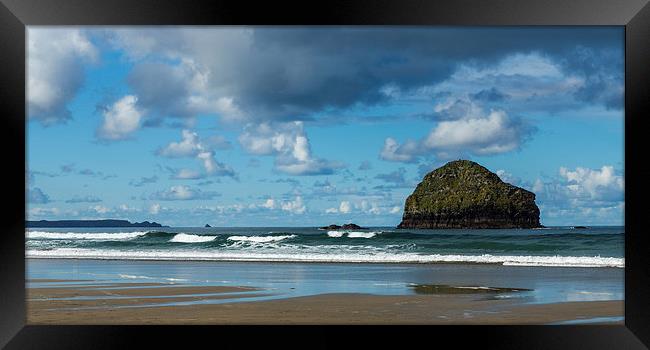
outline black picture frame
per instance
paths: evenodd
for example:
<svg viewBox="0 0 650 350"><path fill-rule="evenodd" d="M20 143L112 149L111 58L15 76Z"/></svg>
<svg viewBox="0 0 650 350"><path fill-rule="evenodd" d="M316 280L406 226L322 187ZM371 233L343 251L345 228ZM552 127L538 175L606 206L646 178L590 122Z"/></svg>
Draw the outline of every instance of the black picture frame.
<svg viewBox="0 0 650 350"><path fill-rule="evenodd" d="M392 346L406 347L412 341L428 345L494 347L504 349L548 349L552 348L601 349L640 349L650 346L650 258L650 246L645 226L650 168L645 166L645 137L650 96L650 6L647 0L461 0L433 1L343 0L288 2L148 0L144 1L112 0L95 1L85 0L0 0L0 109L5 132L2 138L5 188L10 190L4 198L3 231L0 236L0 345L10 349L35 348L134 348L156 344L166 346L185 346L191 341L202 339L212 346L241 348L256 345L309 348ZM625 78L625 324L620 326L427 326L403 327L336 326L266 327L220 326L148 326L25 326L25 248L24 244L25 192L19 183L24 182L26 109L25 88L25 29L27 25L175 25L180 24L209 25L253 24L258 25L340 25L625 25L626 51Z"/></svg>

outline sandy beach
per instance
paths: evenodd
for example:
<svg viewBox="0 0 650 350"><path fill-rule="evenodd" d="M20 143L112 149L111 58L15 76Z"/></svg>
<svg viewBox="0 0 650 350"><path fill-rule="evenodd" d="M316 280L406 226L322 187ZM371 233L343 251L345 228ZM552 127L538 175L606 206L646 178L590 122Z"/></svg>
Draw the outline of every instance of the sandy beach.
<svg viewBox="0 0 650 350"><path fill-rule="evenodd" d="M50 281L36 279L28 281L41 286L28 288L27 319L28 324L65 324L69 325L134 324L142 325L151 324L549 324L574 320L603 319L602 323L618 323L622 321L606 319L623 317L624 301L586 301L540 304L523 304L507 299L488 299L481 292L428 294L424 295L379 295L356 293L335 293L247 302L246 298L254 298L274 294L260 288L233 286L198 286L158 283L102 283L58 280ZM228 302L236 298L238 302Z"/></svg>

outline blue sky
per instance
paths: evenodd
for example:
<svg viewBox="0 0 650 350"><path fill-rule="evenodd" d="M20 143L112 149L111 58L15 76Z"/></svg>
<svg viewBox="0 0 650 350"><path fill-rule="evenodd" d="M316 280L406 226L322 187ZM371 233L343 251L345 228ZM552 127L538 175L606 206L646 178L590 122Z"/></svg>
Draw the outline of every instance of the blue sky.
<svg viewBox="0 0 650 350"><path fill-rule="evenodd" d="M624 32L622 27L105 27L28 27L28 99L26 188L29 220L113 218L155 221L174 226L306 226L353 222L363 225L398 225L406 197L426 173L454 159L473 159L496 173L504 180L535 192L544 225L622 225L624 208L623 119Z"/></svg>

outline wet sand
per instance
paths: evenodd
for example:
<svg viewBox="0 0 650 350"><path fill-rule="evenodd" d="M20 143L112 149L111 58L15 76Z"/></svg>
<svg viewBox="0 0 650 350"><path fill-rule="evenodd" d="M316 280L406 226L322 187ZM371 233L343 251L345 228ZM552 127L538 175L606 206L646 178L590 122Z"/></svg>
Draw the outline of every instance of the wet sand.
<svg viewBox="0 0 650 350"><path fill-rule="evenodd" d="M107 287L103 285L75 285L39 288L28 288L27 319L28 324L66 324L70 325L105 324L352 324L547 324L571 320L623 316L624 301L588 301L545 304L520 304L515 301L488 299L482 293L472 294L382 295L347 293L327 294L260 301L245 302L246 298L269 295L268 291L248 287L228 286L196 286L155 283L146 288L139 284L119 283L118 287ZM199 302L205 300L220 300L220 304L196 304L165 306L155 305L162 303ZM235 298L245 298L240 302L227 302ZM79 298L85 299L63 300L59 298Z"/></svg>

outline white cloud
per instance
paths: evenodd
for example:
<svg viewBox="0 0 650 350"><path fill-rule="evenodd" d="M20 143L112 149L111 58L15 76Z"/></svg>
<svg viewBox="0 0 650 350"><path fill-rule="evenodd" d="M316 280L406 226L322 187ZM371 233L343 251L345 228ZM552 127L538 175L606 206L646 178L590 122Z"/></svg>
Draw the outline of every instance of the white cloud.
<svg viewBox="0 0 650 350"><path fill-rule="evenodd" d="M485 155L503 153L511 151L519 147L522 140L522 131L520 125L509 118L504 111L493 111L488 115L483 117L441 122L430 132L424 142L424 146L431 150L439 152L470 152L479 155Z"/></svg>
<svg viewBox="0 0 650 350"><path fill-rule="evenodd" d="M421 152L419 145L415 142L411 140L407 141L404 145L400 145L396 139L389 137L385 139L383 148L380 153L380 158L384 160L398 162L412 162L416 161Z"/></svg>
<svg viewBox="0 0 650 350"><path fill-rule="evenodd" d="M419 141L409 140L400 145L395 139L388 137L385 142L379 157L385 160L400 162L415 162L420 156L433 154L440 159L447 159L466 154L472 154L481 156L505 153L518 149L535 129L518 118L509 117L504 110L491 110L488 114L474 102L470 100L466 100L462 108L456 108L457 104L441 107L440 111L448 111L448 117L455 119L439 121L426 137ZM453 111L448 110L455 107Z"/></svg>
<svg viewBox="0 0 650 350"><path fill-rule="evenodd" d="M199 142L198 134L189 130L182 130L182 141L178 142L172 142L168 145L160 149L157 153L162 156L169 157L191 157L196 156L198 152L202 149L202 147Z"/></svg>
<svg viewBox="0 0 650 350"><path fill-rule="evenodd" d="M303 122L295 121L297 122L249 124L239 138L240 145L249 153L259 155L271 155L275 156L275 169L281 172L293 175L315 175L332 174L335 169L343 167L338 163L312 157L309 141L304 131Z"/></svg>
<svg viewBox="0 0 650 350"><path fill-rule="evenodd" d="M306 209L306 208L305 204L304 204L301 196L296 196L295 199L296 200L283 202L281 204L281 209L285 211L289 212L293 214L301 214L305 213Z"/></svg>
<svg viewBox="0 0 650 350"><path fill-rule="evenodd" d="M340 212L345 214L350 213L351 209L351 205L349 201L343 201L340 203L339 210Z"/></svg>
<svg viewBox="0 0 650 350"><path fill-rule="evenodd" d="M36 207L34 208L30 208L28 213L30 217L36 217L53 216L57 215L61 212L58 208L54 207L50 208Z"/></svg>
<svg viewBox="0 0 650 350"><path fill-rule="evenodd" d="M189 130L182 130L182 140L179 142L173 142L162 148L157 151L158 155L170 158L178 158L193 157L199 160L204 169L205 173L212 176L225 176L236 177L235 171L229 166L217 161L214 152L210 147L200 140L198 134ZM196 171L188 169L181 169L172 177L176 179L198 179L205 176Z"/></svg>
<svg viewBox="0 0 650 350"><path fill-rule="evenodd" d="M105 111L103 113L103 122L97 131L97 136L105 140L120 140L128 138L134 132L139 129L143 113L137 106L138 97L131 95L126 95L117 101Z"/></svg>
<svg viewBox="0 0 650 350"><path fill-rule="evenodd" d="M275 209L276 206L275 201L274 199L270 198L266 200L261 206L268 209Z"/></svg>
<svg viewBox="0 0 650 350"><path fill-rule="evenodd" d="M190 188L189 186L179 185L170 187L169 190L161 191L156 192L149 196L150 199L169 201L178 200L187 200L208 199L212 199L220 195L219 193L210 191L203 191L196 189Z"/></svg>
<svg viewBox="0 0 650 350"><path fill-rule="evenodd" d="M546 181L538 179L529 187L536 194L542 217L548 219L557 224L610 224L623 222L624 194L624 179L622 175L618 175L613 166L606 165L597 170L583 167L577 167L572 170L562 167L558 171L558 176Z"/></svg>
<svg viewBox="0 0 650 350"><path fill-rule="evenodd" d="M182 168L183 169L178 169L176 173L171 177L174 179L184 180L193 179L200 179L205 177L199 172L195 170Z"/></svg>
<svg viewBox="0 0 650 350"><path fill-rule="evenodd" d="M370 201L364 199L359 202L355 203L354 206L357 209L366 214L378 215L382 213L383 212L389 212L391 208L382 207L375 201L374 200Z"/></svg>
<svg viewBox="0 0 650 350"><path fill-rule="evenodd" d="M325 213L330 214L338 213L338 209L336 208L327 208L325 211Z"/></svg>
<svg viewBox="0 0 650 350"><path fill-rule="evenodd" d="M160 211L161 207L161 205L157 203L153 203L149 208L149 213L153 215L157 215Z"/></svg>
<svg viewBox="0 0 650 350"><path fill-rule="evenodd" d="M568 183L566 186L567 190L574 196L578 198L588 198L596 200L604 200L608 201L615 200L623 200L624 182L623 176L615 174L614 166L603 166L598 170L594 170L587 168L577 167L573 172L564 167L560 168L559 173Z"/></svg>
<svg viewBox="0 0 650 350"><path fill-rule="evenodd" d="M29 117L39 121L45 125L63 122L71 118L67 105L81 87L84 81L84 73L83 62L94 62L98 55L97 50L83 31L73 29L28 27L27 32L28 41L27 64L28 84L27 93L28 111Z"/></svg>
<svg viewBox="0 0 650 350"><path fill-rule="evenodd" d="M99 205L93 206L89 207L89 209L99 214L104 214L108 213L112 211L110 208L104 206Z"/></svg>
<svg viewBox="0 0 650 350"><path fill-rule="evenodd" d="M389 212L391 213L389 214L397 214L401 212L401 207L397 206L395 206L391 208Z"/></svg>

